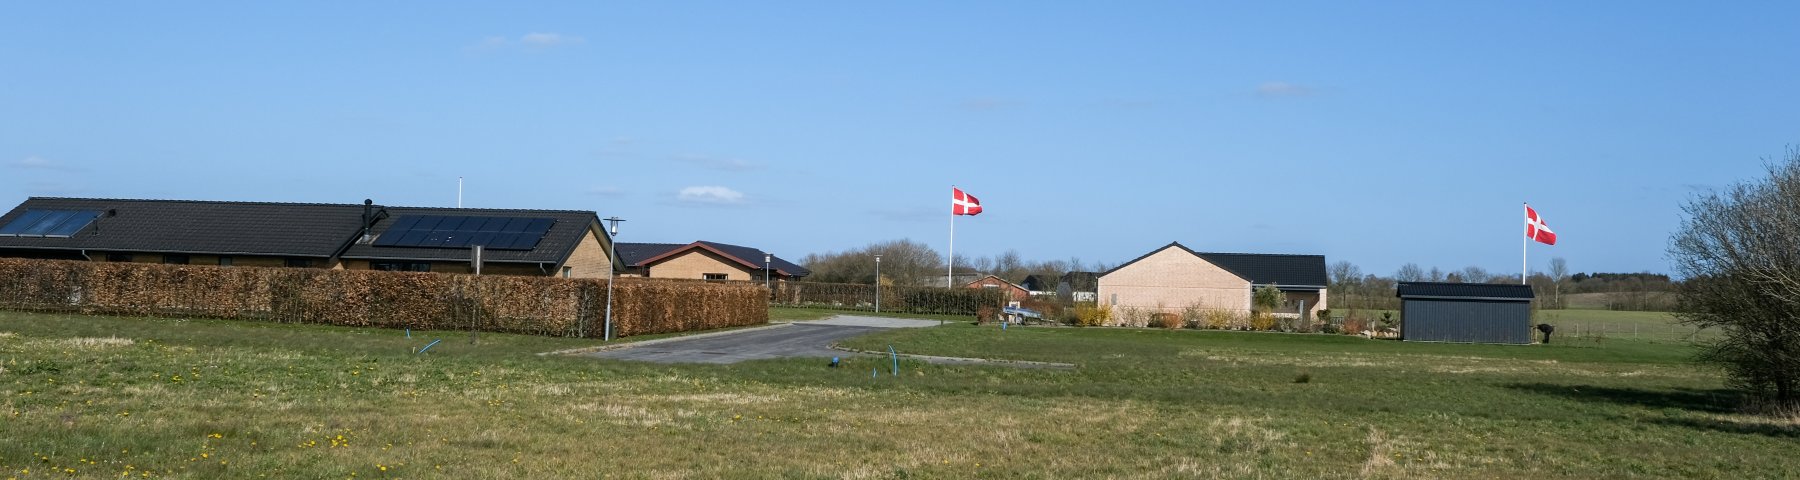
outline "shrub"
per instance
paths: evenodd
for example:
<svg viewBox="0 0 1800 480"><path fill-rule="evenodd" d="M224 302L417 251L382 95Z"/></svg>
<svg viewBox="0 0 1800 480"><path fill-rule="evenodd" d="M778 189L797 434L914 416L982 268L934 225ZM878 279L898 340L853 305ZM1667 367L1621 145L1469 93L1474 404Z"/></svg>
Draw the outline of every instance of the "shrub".
<svg viewBox="0 0 1800 480"><path fill-rule="evenodd" d="M1099 326L1108 324L1111 320L1111 310L1106 307L1101 307L1094 303L1090 302L1084 302L1076 305L1072 310L1074 314L1076 326Z"/></svg>
<svg viewBox="0 0 1800 480"><path fill-rule="evenodd" d="M1146 311L1140 308L1134 307L1126 307L1121 310L1120 315L1115 318L1116 323L1120 326L1140 327L1148 324L1148 316Z"/></svg>
<svg viewBox="0 0 1800 480"><path fill-rule="evenodd" d="M1258 312L1253 314L1250 323L1251 330L1262 331L1267 331L1273 329L1276 323L1276 319L1272 314Z"/></svg>
<svg viewBox="0 0 1800 480"><path fill-rule="evenodd" d="M1183 322L1179 314L1164 312L1157 312L1149 315L1148 327L1173 329L1182 327Z"/></svg>
<svg viewBox="0 0 1800 480"><path fill-rule="evenodd" d="M605 280L493 275L482 276L382 271L198 266L52 260L0 259L0 308L121 315L186 316L394 328L494 331L562 336L601 336L607 300ZM639 279L619 279L612 303L615 336L626 336L767 323L767 302L761 284Z"/></svg>
<svg viewBox="0 0 1800 480"><path fill-rule="evenodd" d="M1205 310L1198 303L1187 306L1181 312L1181 318L1182 326L1195 329L1204 328L1205 320Z"/></svg>
<svg viewBox="0 0 1800 480"><path fill-rule="evenodd" d="M1204 313L1205 328L1214 329L1227 329L1233 326L1234 315L1227 311L1223 310L1209 310Z"/></svg>
<svg viewBox="0 0 1800 480"><path fill-rule="evenodd" d="M978 324L984 324L998 320L1000 309L994 306L984 305L977 308L975 316Z"/></svg>

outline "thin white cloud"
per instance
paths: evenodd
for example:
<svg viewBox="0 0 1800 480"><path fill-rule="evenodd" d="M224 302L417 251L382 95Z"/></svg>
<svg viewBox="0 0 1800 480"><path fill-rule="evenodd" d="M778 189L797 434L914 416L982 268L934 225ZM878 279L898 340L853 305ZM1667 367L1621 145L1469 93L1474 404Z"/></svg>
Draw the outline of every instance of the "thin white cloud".
<svg viewBox="0 0 1800 480"><path fill-rule="evenodd" d="M686 154L673 156L675 160L714 170L741 172L761 169L762 165L735 158L726 158L714 157L703 155Z"/></svg>
<svg viewBox="0 0 1800 480"><path fill-rule="evenodd" d="M12 168L42 170L71 171L79 171L80 168L63 163L36 156L27 156L27 157L9 164Z"/></svg>
<svg viewBox="0 0 1800 480"><path fill-rule="evenodd" d="M1314 95L1317 89L1307 86L1288 82L1278 81L1265 82L1257 86L1256 91L1257 95L1268 98L1291 97L1302 97Z"/></svg>
<svg viewBox="0 0 1800 480"><path fill-rule="evenodd" d="M554 47L577 45L585 43L585 39L579 36L542 32L532 32L513 38L502 36L487 36L475 45L475 49L488 51L512 48L543 49Z"/></svg>
<svg viewBox="0 0 1800 480"><path fill-rule="evenodd" d="M735 190L721 186L691 186L680 189L676 199L684 203L710 205L731 205L740 204L745 201L745 195Z"/></svg>

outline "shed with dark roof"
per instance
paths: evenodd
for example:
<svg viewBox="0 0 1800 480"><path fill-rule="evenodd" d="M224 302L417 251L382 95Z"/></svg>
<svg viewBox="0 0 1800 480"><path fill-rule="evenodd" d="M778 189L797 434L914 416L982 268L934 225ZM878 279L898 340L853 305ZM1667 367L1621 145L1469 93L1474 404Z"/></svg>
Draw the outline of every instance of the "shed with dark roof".
<svg viewBox="0 0 1800 480"><path fill-rule="evenodd" d="M1401 299L1401 338L1408 341L1515 344L1532 343L1530 305L1535 296L1529 285L1420 282L1399 282L1396 295Z"/></svg>

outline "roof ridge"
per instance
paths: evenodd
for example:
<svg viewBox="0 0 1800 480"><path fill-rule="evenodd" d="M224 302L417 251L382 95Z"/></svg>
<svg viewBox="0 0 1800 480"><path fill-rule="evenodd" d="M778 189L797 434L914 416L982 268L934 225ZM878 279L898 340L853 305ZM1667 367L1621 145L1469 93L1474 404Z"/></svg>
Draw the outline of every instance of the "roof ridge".
<svg viewBox="0 0 1800 480"><path fill-rule="evenodd" d="M1275 256L1298 257L1325 257L1321 254L1298 254L1276 253L1256 253L1234 252L1200 252L1196 251L1192 253L1199 255L1229 255L1252 256Z"/></svg>
<svg viewBox="0 0 1800 480"><path fill-rule="evenodd" d="M108 201L117 202L141 202L228 205L265 205L288 206L310 206L363 207L363 203L288 202L229 200L161 199L139 198L69 197L28 196L28 200ZM529 212L595 213L593 210L511 208L442 207L422 206L390 205L376 204L374 206L393 209L446 210L506 211Z"/></svg>
<svg viewBox="0 0 1800 480"><path fill-rule="evenodd" d="M83 197L46 197L32 196L27 200L59 200L92 201L137 202L174 203L201 204L266 205L303 206L347 206L362 207L360 203L349 204L310 202L280 202L256 201L206 200L174 199L113 198Z"/></svg>

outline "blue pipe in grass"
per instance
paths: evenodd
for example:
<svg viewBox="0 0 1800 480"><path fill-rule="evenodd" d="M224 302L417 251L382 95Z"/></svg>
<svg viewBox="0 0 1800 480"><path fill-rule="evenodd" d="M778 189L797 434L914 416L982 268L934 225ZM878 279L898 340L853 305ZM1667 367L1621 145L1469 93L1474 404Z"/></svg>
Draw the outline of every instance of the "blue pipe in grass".
<svg viewBox="0 0 1800 480"><path fill-rule="evenodd" d="M441 339L437 339L432 342L421 349L416 353L423 354L433 346L441 342Z"/></svg>
<svg viewBox="0 0 1800 480"><path fill-rule="evenodd" d="M892 359L893 363L893 368L892 373L895 377L898 375L897 354L894 349L891 345L889 345L890 355Z"/></svg>

